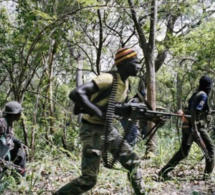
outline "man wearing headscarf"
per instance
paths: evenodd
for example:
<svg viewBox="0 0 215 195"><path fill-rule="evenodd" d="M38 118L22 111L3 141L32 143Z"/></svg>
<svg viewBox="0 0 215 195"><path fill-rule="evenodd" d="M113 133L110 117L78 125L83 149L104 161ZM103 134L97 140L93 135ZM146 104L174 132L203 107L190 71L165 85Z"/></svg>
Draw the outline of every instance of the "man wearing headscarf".
<svg viewBox="0 0 215 195"><path fill-rule="evenodd" d="M199 81L199 85L198 89L191 97L188 102L188 111L191 115L191 119L184 122L182 126L182 139L180 148L172 158L160 171L158 175L164 179L168 177L168 173L173 170L176 165L182 160L188 156L190 149L192 145L193 141L200 145L199 141L199 137L201 137L206 150L208 154L205 158L205 167L203 179L208 179L213 171L214 165L214 145L208 133L208 127L209 123L208 119L208 115L210 111L208 104L208 96L211 90L212 86L212 79L208 76L203 76ZM199 146L202 147L204 146Z"/></svg>

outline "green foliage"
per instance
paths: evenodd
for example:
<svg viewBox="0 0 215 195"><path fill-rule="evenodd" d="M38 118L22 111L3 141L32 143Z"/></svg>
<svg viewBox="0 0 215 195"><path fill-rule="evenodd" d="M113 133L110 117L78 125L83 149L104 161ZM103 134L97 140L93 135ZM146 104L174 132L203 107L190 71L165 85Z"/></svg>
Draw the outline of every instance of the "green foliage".
<svg viewBox="0 0 215 195"><path fill-rule="evenodd" d="M95 5L99 4L99 1L95 0L77 0L78 2L86 6L91 5Z"/></svg>
<svg viewBox="0 0 215 195"><path fill-rule="evenodd" d="M174 47L174 52L176 52L175 54L185 58L186 57L192 56L192 57L195 61L195 63L193 69L194 69L206 72L210 72L210 70L214 68L214 57L213 53L214 49L214 36L215 30L214 25L211 24L215 21L212 19L208 21L199 26L197 29L189 33L188 35L176 42L177 47Z"/></svg>
<svg viewBox="0 0 215 195"><path fill-rule="evenodd" d="M53 21L57 19L56 16L52 17L46 13L39 10L34 10L31 12L37 16L37 17L41 17L41 18L46 20L47 21L53 22ZM40 20L43 21L45 20Z"/></svg>
<svg viewBox="0 0 215 195"><path fill-rule="evenodd" d="M1 85L0 94L0 106L3 107L6 101L15 99L23 102L26 128L30 143L32 129L36 129L34 162L28 163L29 171L27 176L18 187L8 176L1 185L3 191L7 188L21 192L41 194L55 189L69 180L62 180L62 176L74 178L80 174L79 164L81 147L78 136L79 130L76 117L72 115L73 104L68 98L68 94L76 85L76 68L83 63L83 68L90 71L83 71L83 81L89 80L93 71L97 75L96 65L103 70L112 66L115 52L121 46L135 47L141 56L141 52L127 2L122 0L112 1L80 0L55 0L39 1L23 0L17 2L14 13L10 15L7 9L1 7L0 12L0 81ZM159 33L165 33L166 22L171 15L177 17L173 34L169 33L166 42L160 41L155 44L158 52L170 48L165 63L156 75L156 80L157 105L165 107L169 111L176 111L179 92L177 87L180 80L183 87L180 97L185 108L188 98L197 87L199 77L207 73L214 77L215 61L213 52L215 48L214 39L215 34L214 19L204 15L200 10L201 2L196 0L178 2L172 1L159 1L158 6L158 15ZM173 120L158 132L158 147L156 153L149 165L150 168L154 167L158 169L167 162L179 147L178 136L175 127L177 123ZM108 193L112 190L119 194L132 194L130 184L125 180L127 172L120 173L120 166L116 172L107 170L103 168L99 177L98 188L94 188L91 193ZM141 27L144 31L147 43L150 31L150 23L149 18L151 11L151 5L149 1L135 1L134 9L140 20ZM194 145L188 160L197 164L202 155L198 147ZM147 189L152 191L161 186L145 175ZM179 27L196 18L201 18L202 24L189 23L182 33L175 34ZM23 140L23 127L21 123L15 123L15 132L17 137ZM102 28L101 64L96 64L99 48L99 33ZM136 92L138 87L139 79L132 77L131 82L132 87L131 98ZM139 142L135 149L141 156L145 150L144 142ZM63 147L62 138L64 134L69 152ZM50 133L50 121L54 121L54 134ZM54 114L50 115L49 102L53 103ZM49 97L49 88L51 84L53 91L52 101ZM50 78L50 65L53 65L53 74ZM101 21L98 17L98 10L101 14ZM178 181L172 183L179 187ZM98 7L106 2L106 6ZM103 24L101 29L99 21ZM56 43L55 48L52 43ZM79 8L80 10L72 13Z"/></svg>
<svg viewBox="0 0 215 195"><path fill-rule="evenodd" d="M80 175L80 169L81 153L77 147L75 151L68 151L57 146L48 144L50 145L37 145L38 149L36 153L34 162L28 162L27 167L27 174L26 178L21 178L19 186L17 185L13 177L9 176L4 178L4 181L8 181L7 185L3 182L0 186L2 186L2 192L8 191L12 193L18 192L21 194L34 194L52 193L59 188ZM175 178L169 181L163 182L158 182L156 179L156 174L160 168L164 166L178 149L180 144L179 140L181 137L177 134L175 129L166 126L158 130L157 143L158 146L155 155L149 160L142 160L141 164L143 172L143 179L145 183L146 190L151 194L158 194L154 192L158 192L163 193L168 186L170 191L175 190L182 190L181 185L189 185L193 178L204 171L201 165L202 152L195 143L192 147L189 156L178 165L173 172ZM115 169L111 170L105 168L101 165L98 181L96 187L92 189L90 193L95 194L109 193L122 194L132 194L132 190L129 182L127 179L127 171L124 169L117 163ZM140 157L144 155L145 147L143 140L134 148ZM196 170L195 175L185 172L193 169ZM185 174L184 179L181 181L180 174ZM198 184L200 188L202 184ZM183 184L185 180L187 183ZM206 187L204 184L204 190Z"/></svg>
<svg viewBox="0 0 215 195"><path fill-rule="evenodd" d="M16 183L13 177L9 176L7 177L3 177L2 181L1 179L0 188L0 193L2 194L5 190L9 188L10 189L16 188Z"/></svg>

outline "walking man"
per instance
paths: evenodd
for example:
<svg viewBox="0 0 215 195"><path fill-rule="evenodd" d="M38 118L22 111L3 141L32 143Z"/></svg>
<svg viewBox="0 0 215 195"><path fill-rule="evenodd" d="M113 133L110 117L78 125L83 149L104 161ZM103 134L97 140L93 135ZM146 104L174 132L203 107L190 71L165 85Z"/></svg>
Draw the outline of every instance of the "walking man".
<svg viewBox="0 0 215 195"><path fill-rule="evenodd" d="M183 122L182 131L182 139L180 148L172 158L159 172L159 176L164 178L168 178L168 173L173 170L176 165L182 160L188 156L191 147L194 140L204 151L205 157L205 167L203 180L209 178L213 170L214 166L214 145L208 133L208 124L209 126L208 116L210 112L208 104L208 96L211 90L212 86L212 79L208 76L203 76L199 81L199 87L197 91L191 97L188 102L188 111L191 115L191 120Z"/></svg>

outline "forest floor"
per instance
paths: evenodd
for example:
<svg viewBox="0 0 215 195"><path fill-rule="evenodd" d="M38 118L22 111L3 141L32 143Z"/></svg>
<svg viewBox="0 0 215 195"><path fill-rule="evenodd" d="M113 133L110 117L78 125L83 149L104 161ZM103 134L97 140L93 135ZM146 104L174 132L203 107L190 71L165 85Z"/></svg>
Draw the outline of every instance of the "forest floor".
<svg viewBox="0 0 215 195"><path fill-rule="evenodd" d="M143 173L143 179L145 183L146 190L148 195L215 195L215 182L214 178L207 181L201 180L204 167L204 160L195 163L191 160L185 160L180 163L170 175L172 179L165 181L158 181L157 173L159 169L152 158L151 160L143 160L141 165ZM67 183L72 179L76 178L80 173L80 160L72 161L67 156L66 160L60 159L47 159L43 162L31 164L31 168L29 170L30 173L26 178L22 180L20 184L7 190L6 190L1 194L6 195L51 195L56 190ZM117 165L120 169L111 170L107 169L102 166L100 172L97 184L92 190L84 195L132 195L133 193L131 186L127 179L127 173Z"/></svg>
<svg viewBox="0 0 215 195"><path fill-rule="evenodd" d="M159 181L157 173L165 165L178 149L180 145L178 141L178 137L173 134L173 136L166 136L165 134L157 138L158 146L154 155L148 160L143 159L145 148L144 142L140 142L134 147L134 151L142 158L141 163L141 169L143 174L143 178L147 195L215 195L215 169L210 180L205 181L202 179L205 165L205 163L202 152L196 144L193 144L189 154L187 158L180 162L177 166L169 175L171 179L164 181ZM20 182L18 185L13 177L5 177L0 183L0 194L5 195L50 195L68 182L78 177L81 173L80 167L81 161L81 145L77 142L73 150L66 150L60 147L53 145L41 145L35 154L33 163L27 162L27 173L25 178L20 178ZM127 171L121 167L117 162L114 169L108 169L101 165L97 183L94 188L83 195L134 195L133 190L127 178Z"/></svg>

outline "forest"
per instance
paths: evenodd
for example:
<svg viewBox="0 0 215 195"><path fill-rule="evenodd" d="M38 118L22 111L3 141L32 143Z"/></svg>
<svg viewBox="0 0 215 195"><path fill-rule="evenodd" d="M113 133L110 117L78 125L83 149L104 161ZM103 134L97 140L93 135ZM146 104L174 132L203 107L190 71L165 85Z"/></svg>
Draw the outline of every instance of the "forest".
<svg viewBox="0 0 215 195"><path fill-rule="evenodd" d="M28 147L28 151L25 177L13 176L13 168L8 168L7 172L0 180L0 194L7 195L50 195L69 182L81 175L82 146L79 138L80 116L73 113L74 103L69 97L70 92L82 84L89 82L97 76L114 69L114 59L117 50L124 47L133 48L137 53L138 59L142 68L136 77L129 77L131 89L128 95L131 99L140 88L147 92L147 100L153 111L160 107L167 113L176 113L179 109L184 110L188 105L188 100L198 87L200 78L206 74L214 80L215 74L215 0L66 0L0 0L0 112L1 116L6 103L10 101L18 101L24 109L21 119L14 123L15 136L19 139ZM167 119L153 137L155 141L154 152L150 152L150 157L144 158L148 145L140 136L132 149L141 159L141 168L146 194L153 195L157 194L166 195L215 195L215 170L210 180L202 180L205 164L204 155L200 148L197 144L193 144L189 156L178 164L170 174L172 178L164 181L159 180L158 175L159 170L166 164L180 147L182 119L174 116ZM117 162L111 170L105 167L101 164L97 184L85 194L92 195L130 195L135 194L127 177L127 171ZM208 97L208 103L211 110L215 110L215 89L213 86ZM212 114L212 120L208 128L211 138L215 145L215 114ZM121 134L124 130L116 118L113 124ZM149 127L154 124L150 122Z"/></svg>

